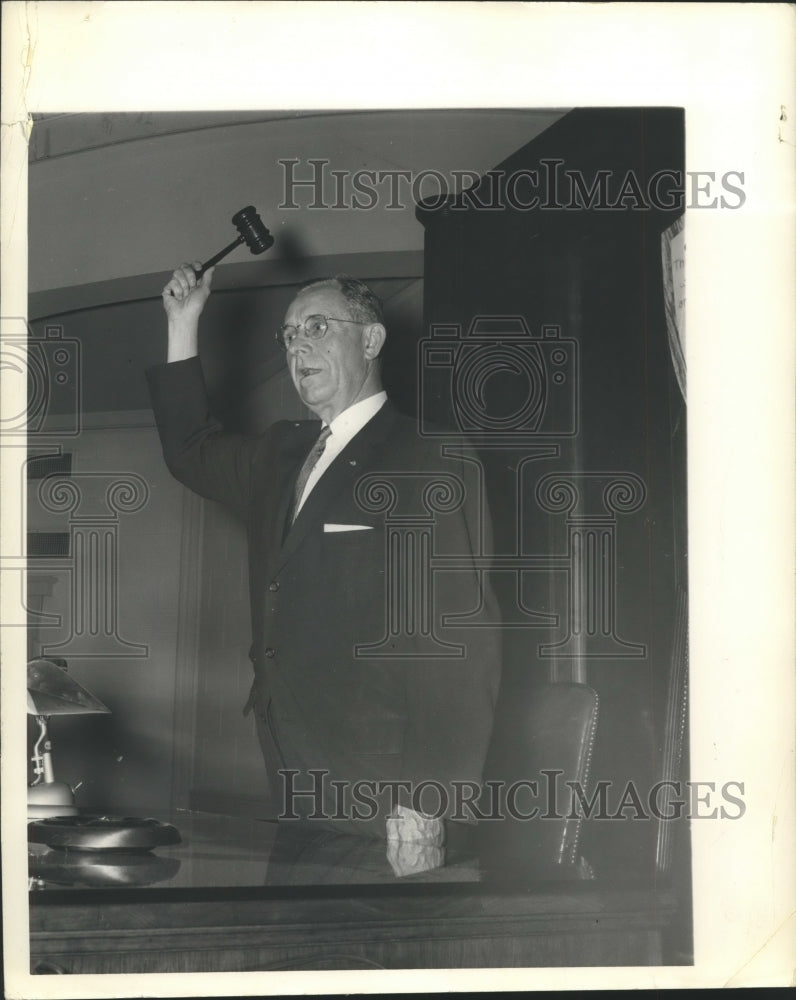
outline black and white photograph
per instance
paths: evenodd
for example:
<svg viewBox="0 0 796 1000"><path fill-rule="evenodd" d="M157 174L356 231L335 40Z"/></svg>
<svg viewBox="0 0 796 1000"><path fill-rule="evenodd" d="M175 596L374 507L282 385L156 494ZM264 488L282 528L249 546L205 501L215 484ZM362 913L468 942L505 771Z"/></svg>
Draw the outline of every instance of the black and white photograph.
<svg viewBox="0 0 796 1000"><path fill-rule="evenodd" d="M23 283L4 299L2 349L4 728L4 799L3 856L27 843L24 900L4 870L4 935L13 906L23 918L24 964L14 997L371 992L407 972L413 989L485 988L498 969L515 988L612 981L619 986L687 984L700 976L706 846L765 823L772 852L792 833L792 803L767 810L753 758L720 758L722 677L705 642L706 546L714 531L703 499L706 404L706 265L705 227L725 232L746 213L764 214L749 162L722 157L695 163L702 125L685 100L548 91L546 99L401 101L395 87L367 96L383 47L387 13L404 29L403 4L151 4L172 24L195 6L205 34L227 5L243 47L244 22L296 43L273 54L274 97L261 82L239 104L141 99L73 106L56 100L25 109ZM715 646L733 703L771 712L769 690L747 691L762 665L737 666ZM357 102L322 89L325 71L375 38L362 63ZM510 5L428 5L433 21L492 12ZM85 8L87 21L107 4L31 5L54 23ZM785 729L772 715L756 719L758 752ZM724 621L740 651L756 641L748 620ZM772 606L770 616L772 670L785 662ZM323 41L324 6L351 18ZM771 473L760 454L749 456L749 479ZM722 494L743 469L706 478ZM740 750L751 723L733 715ZM321 19L307 35L297 7ZM4 255L15 225L4 206ZM120 26L143 5L121 3ZM783 894L792 883L792 862L781 867ZM779 801L789 779L778 760ZM8 4L6 22L30 6ZM782 577L773 563L763 588Z"/></svg>

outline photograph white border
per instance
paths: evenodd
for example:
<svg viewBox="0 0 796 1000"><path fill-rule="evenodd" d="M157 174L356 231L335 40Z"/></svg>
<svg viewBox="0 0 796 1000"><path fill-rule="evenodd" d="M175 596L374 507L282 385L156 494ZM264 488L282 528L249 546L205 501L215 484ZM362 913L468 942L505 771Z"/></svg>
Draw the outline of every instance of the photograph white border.
<svg viewBox="0 0 796 1000"><path fill-rule="evenodd" d="M693 967L441 970L38 977L28 975L27 879L19 825L25 806L20 755L24 717L8 708L21 704L25 629L2 629L3 783L3 924L8 998L239 995L401 991L405 992L793 984L796 886L794 749L793 530L794 219L795 9L785 4L263 3L259 2L31 3L12 0L2 5L2 316L25 316L27 299L27 135L35 112L402 108L669 106L686 108L686 170L744 173L745 202L739 210L686 210L691 712L691 777L701 781L743 781L746 812L740 820L695 820L692 825L695 963ZM23 448L0 448L0 480L18 484ZM2 523L24 517L22 498L3 490ZM0 405L11 413L15 402L2 393Z"/></svg>

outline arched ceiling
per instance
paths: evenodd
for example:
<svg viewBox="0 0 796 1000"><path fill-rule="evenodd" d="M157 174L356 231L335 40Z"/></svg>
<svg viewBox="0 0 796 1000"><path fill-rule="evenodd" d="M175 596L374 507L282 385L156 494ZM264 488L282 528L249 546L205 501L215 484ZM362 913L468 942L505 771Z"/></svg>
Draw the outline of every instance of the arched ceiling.
<svg viewBox="0 0 796 1000"><path fill-rule="evenodd" d="M453 170L483 174L562 116L564 110L465 110L399 111L57 114L36 116L31 136L29 180L29 290L32 294L130 280L169 271L182 260L208 257L236 237L230 216L244 205L254 204L277 241L264 258L253 258L240 248L229 259L230 265L268 262L260 273L265 284L276 264L342 255L421 253L424 231L415 218L411 181L394 173L403 170L415 181L423 172L436 171L454 184ZM352 208L352 176L377 189L376 205ZM415 190L425 197L433 194L439 183L429 172ZM296 180L317 179L324 187L287 187L291 176ZM382 181L369 180L363 171L382 171ZM360 205L375 199L360 194ZM77 305L91 305L90 296Z"/></svg>
<svg viewBox="0 0 796 1000"><path fill-rule="evenodd" d="M83 412L138 411L148 408L142 369L162 359L165 340L160 291L171 270L184 260L207 259L237 236L230 217L243 206L253 203L275 237L274 247L260 257L239 246L216 270L213 296L205 318L203 354L211 389L218 383L222 410L236 403L262 414L262 386L284 366L270 333L281 320L296 283L341 271L367 279L384 301L393 349L399 352L421 325L424 229L415 216L412 183L423 172L436 171L447 188L458 187L453 171L469 171L471 183L560 118L564 111L502 110L450 110L444 111L156 113L63 114L35 116L29 147L29 319L37 336L43 336L49 323L80 344ZM387 180L371 180L377 198L359 193L359 204L376 201L371 207L353 208L353 177L367 178L363 171L387 173ZM233 379L228 372L231 343L248 359ZM295 179L322 178L324 187L285 188L289 169ZM418 193L424 198L435 194L440 182L428 174Z"/></svg>

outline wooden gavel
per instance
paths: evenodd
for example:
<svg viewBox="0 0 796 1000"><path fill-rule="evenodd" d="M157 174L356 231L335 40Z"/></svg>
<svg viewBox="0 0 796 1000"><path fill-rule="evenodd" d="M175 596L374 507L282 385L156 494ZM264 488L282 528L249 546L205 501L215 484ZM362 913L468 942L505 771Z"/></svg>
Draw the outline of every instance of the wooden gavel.
<svg viewBox="0 0 796 1000"><path fill-rule="evenodd" d="M206 270L214 266L239 245L246 242L252 254L260 254L269 249L274 243L274 238L263 223L254 206L247 206L234 214L231 220L240 234L237 239L232 242L204 263L195 273L198 281L202 277Z"/></svg>

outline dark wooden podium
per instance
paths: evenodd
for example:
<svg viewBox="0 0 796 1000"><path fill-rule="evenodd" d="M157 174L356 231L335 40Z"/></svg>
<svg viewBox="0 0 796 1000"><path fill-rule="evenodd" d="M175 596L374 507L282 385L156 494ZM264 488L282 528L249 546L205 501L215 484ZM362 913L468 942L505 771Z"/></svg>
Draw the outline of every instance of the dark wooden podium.
<svg viewBox="0 0 796 1000"><path fill-rule="evenodd" d="M664 937L676 912L672 890L623 878L583 879L580 869L538 868L519 873L481 872L477 855L467 850L454 851L443 866L398 879L385 860L385 843L336 833L327 839L293 828L287 831L287 846L279 843L275 823L182 812L170 818L184 836L182 844L161 848L142 860L39 856L31 859L31 871L46 875L30 893L31 972L37 974L192 972L322 969L367 969L654 965L665 962Z"/></svg>

